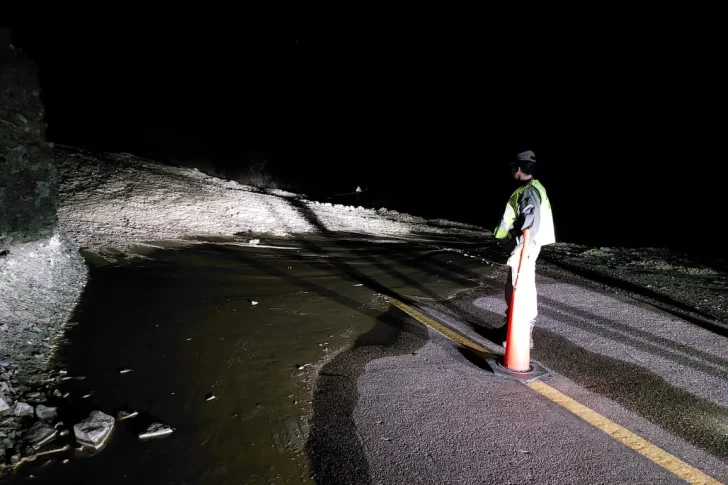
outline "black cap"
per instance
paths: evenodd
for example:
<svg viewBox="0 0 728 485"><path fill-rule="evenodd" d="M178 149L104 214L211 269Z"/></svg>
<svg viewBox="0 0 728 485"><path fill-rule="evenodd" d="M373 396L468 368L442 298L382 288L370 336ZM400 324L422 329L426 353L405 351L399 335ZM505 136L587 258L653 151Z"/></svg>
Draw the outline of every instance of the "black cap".
<svg viewBox="0 0 728 485"><path fill-rule="evenodd" d="M515 162L523 162L521 161L530 162L536 162L535 154L532 150L528 150L517 154Z"/></svg>

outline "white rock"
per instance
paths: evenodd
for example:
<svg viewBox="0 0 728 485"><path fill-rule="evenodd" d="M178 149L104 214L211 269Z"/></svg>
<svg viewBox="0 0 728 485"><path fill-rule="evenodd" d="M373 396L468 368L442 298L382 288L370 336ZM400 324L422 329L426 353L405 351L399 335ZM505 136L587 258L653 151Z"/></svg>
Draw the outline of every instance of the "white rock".
<svg viewBox="0 0 728 485"><path fill-rule="evenodd" d="M21 417L33 417L35 413L34 408L30 405L26 403L21 402L17 402L15 408L14 412L16 416Z"/></svg>
<svg viewBox="0 0 728 485"><path fill-rule="evenodd" d="M85 420L78 424L74 425L74 432L76 439L80 444L91 447L98 450L103 446L110 435L115 423L114 418L100 411L93 411Z"/></svg>
<svg viewBox="0 0 728 485"><path fill-rule="evenodd" d="M174 429L167 425L160 423L152 423L147 429L147 430L138 435L141 440L160 437L166 436L174 432Z"/></svg>
<svg viewBox="0 0 728 485"><path fill-rule="evenodd" d="M0 397L0 413L1 413L10 409L9 405L6 403L2 397Z"/></svg>
<svg viewBox="0 0 728 485"><path fill-rule="evenodd" d="M260 240L258 239L251 239L250 241L249 239L249 244L256 245L260 243Z"/></svg>
<svg viewBox="0 0 728 485"><path fill-rule="evenodd" d="M36 413L39 418L47 422L53 422L58 416L57 412L57 408L53 407L49 407L42 405L36 406Z"/></svg>

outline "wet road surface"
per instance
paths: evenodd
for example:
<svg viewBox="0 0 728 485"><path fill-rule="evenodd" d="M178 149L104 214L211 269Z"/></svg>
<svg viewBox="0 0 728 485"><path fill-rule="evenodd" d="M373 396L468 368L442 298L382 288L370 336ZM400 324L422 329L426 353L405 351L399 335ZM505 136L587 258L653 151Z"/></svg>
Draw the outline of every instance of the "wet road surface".
<svg viewBox="0 0 728 485"><path fill-rule="evenodd" d="M75 422L95 408L108 412L131 405L141 416L118 424L106 449L91 458L71 453L21 467L18 482L32 473L35 483L181 484L266 483L686 483L675 474L523 384L495 377L482 355L448 339L391 304L393 297L412 305L490 353L502 353L501 336L503 266L482 241L377 239L343 235L291 241L267 241L255 246L228 241L154 253L145 261L119 265L94 265L84 299L58 357L58 367L86 379L64 383L71 405L64 421ZM728 482L728 340L635 300L585 287L552 272L539 279L540 317L532 356L552 372L543 382L721 482ZM174 426L175 434L159 440L140 441L135 434L152 420Z"/></svg>

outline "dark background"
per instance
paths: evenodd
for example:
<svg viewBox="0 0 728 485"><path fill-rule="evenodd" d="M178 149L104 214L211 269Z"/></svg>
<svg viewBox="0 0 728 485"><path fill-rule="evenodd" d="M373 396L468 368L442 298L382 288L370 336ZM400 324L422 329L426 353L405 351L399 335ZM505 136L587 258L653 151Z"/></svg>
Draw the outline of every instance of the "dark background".
<svg viewBox="0 0 728 485"><path fill-rule="evenodd" d="M721 64L719 31L678 15L668 23L649 15L635 21L570 23L567 29L544 21L538 31L518 24L497 31L498 17L469 26L428 24L423 28L414 20L389 25L336 23L336 28L314 28L303 21L293 23L250 21L231 27L211 23L208 28L170 21L145 26L105 23L71 27L48 19L10 27L15 44L28 52L40 68L50 141L96 150L129 152L169 163L191 163L235 177L257 160L268 160L266 168L295 191L338 202L392 208L427 217L442 217L494 228L513 188L507 165L519 150L535 150L541 179L550 193L560 240L599 245L652 245L711 251L722 246L726 234L723 187L725 169ZM369 189L360 201L336 194L351 192L358 184Z"/></svg>

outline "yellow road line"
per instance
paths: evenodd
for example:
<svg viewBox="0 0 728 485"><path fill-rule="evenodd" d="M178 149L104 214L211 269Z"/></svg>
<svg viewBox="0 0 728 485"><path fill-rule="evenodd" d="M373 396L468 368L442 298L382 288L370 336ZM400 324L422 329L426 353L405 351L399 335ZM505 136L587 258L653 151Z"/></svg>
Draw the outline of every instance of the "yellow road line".
<svg viewBox="0 0 728 485"><path fill-rule="evenodd" d="M526 384L530 388L565 408L571 412L630 448L638 452L690 484L723 485L716 480L630 431L562 393L550 386L540 381L534 381Z"/></svg>
<svg viewBox="0 0 728 485"><path fill-rule="evenodd" d="M448 327L425 315L402 302L394 298L390 298L391 303L398 308L427 326L438 332L449 339L479 353L491 354L485 347L480 345L452 330Z"/></svg>
<svg viewBox="0 0 728 485"><path fill-rule="evenodd" d="M716 480L699 470L612 421L541 381L533 381L525 384L543 396L560 405L593 426L606 433L618 441L641 454L653 462L669 471L691 485L724 485ZM407 314L453 341L480 353L489 354L488 350L456 332L398 300L391 298L391 303Z"/></svg>

